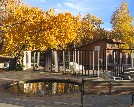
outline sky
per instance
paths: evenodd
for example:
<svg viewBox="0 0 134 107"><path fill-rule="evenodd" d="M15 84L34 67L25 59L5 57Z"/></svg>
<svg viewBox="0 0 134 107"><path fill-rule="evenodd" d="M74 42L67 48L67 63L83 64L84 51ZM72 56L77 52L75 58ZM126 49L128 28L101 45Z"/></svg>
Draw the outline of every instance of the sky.
<svg viewBox="0 0 134 107"><path fill-rule="evenodd" d="M83 17L87 14L89 13L96 16L100 18L105 23L100 27L106 28L104 29L110 30L112 27L110 23L111 19L111 17L113 14L114 11L115 13L116 8L120 7L120 6L123 1L127 2L129 7L131 17L132 16L134 16L134 0L23 0L23 2L32 6L41 8L45 11L50 10L48 9L53 8L55 9L55 13L57 14L61 12L69 12L73 14L74 15L76 15L80 13L82 16Z"/></svg>

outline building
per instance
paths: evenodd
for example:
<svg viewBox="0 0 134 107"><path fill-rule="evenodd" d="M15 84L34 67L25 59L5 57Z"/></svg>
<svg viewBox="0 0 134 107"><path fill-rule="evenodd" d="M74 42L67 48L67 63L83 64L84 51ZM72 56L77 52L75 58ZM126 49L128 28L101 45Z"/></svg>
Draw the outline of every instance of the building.
<svg viewBox="0 0 134 107"><path fill-rule="evenodd" d="M98 62L98 52L96 51L99 51L99 57L100 61L103 61L103 63L106 63L105 59L106 61L106 55L107 57L108 63L112 63L112 59L111 58L113 54L113 50L120 49L120 45L122 44L126 44L125 43L120 41L120 40L111 39L107 38L103 38L105 39L102 39L98 41L94 42L84 46L79 47L78 50L90 50L90 52L92 55L94 51L95 60L94 58L94 61L96 65Z"/></svg>

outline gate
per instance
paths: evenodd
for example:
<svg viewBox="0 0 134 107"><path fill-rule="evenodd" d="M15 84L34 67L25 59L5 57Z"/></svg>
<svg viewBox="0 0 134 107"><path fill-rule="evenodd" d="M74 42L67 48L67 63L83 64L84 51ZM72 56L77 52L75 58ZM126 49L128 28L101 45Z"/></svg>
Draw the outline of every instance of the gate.
<svg viewBox="0 0 134 107"><path fill-rule="evenodd" d="M112 71L113 76L119 77L117 76L120 76L123 72L124 74L124 71L126 68L133 67L134 63L133 58L134 60L134 49L105 49L103 52L103 62L104 60L103 65L103 70L108 70Z"/></svg>

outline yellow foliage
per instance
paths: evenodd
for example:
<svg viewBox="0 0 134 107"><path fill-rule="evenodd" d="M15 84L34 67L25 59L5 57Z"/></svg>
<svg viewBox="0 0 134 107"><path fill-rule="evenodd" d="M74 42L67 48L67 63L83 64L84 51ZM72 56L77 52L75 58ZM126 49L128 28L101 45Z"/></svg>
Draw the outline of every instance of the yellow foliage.
<svg viewBox="0 0 134 107"><path fill-rule="evenodd" d="M28 5L17 3L15 3L12 9L11 6L8 6L7 17L3 20L3 24L2 29L5 33L3 35L6 41L4 43L3 49L3 53L10 54L8 55L13 55L17 52L16 49L18 49L19 50L25 43L27 51L28 50L44 50L44 51L49 48L54 49L52 48L58 49L62 49L67 47L69 43L73 41L73 40L77 35L77 31L79 27L79 23L78 19L71 14L67 12L65 13L61 13L57 15L54 15L54 9L51 8L51 9L45 12L39 8L31 7Z"/></svg>
<svg viewBox="0 0 134 107"><path fill-rule="evenodd" d="M124 1L121 5L121 7L116 10L111 19L112 20L111 23L113 27L114 33L114 35L117 35L113 37L120 40L121 40L127 43L127 45L129 48L131 43L132 44L134 39L132 38L134 38L133 35L133 27L132 22L133 24L133 19L130 15L129 9L128 8L128 4L125 2Z"/></svg>
<svg viewBox="0 0 134 107"><path fill-rule="evenodd" d="M97 18L97 17L90 14L87 14L84 18L80 19L80 23L81 22L79 25L79 29L77 33L77 36L74 41L76 45L77 44L80 45L84 45L88 43L93 41L99 33L100 25L101 24L103 23L101 19ZM80 18L79 15L78 18Z"/></svg>

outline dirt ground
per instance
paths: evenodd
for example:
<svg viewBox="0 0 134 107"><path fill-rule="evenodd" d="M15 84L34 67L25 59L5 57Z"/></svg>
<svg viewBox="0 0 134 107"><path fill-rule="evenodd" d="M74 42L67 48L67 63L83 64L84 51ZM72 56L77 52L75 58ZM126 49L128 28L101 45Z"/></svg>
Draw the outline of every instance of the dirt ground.
<svg viewBox="0 0 134 107"><path fill-rule="evenodd" d="M33 96L17 95L16 95L9 93L4 92L0 90L0 107L82 107L81 104L81 96L80 92L74 94L58 95L46 95L42 97ZM132 102L131 95L84 95L83 98L83 107L129 107ZM4 86L2 85L9 82L24 80L30 79L44 78L58 78L60 77L61 79L66 78L73 78L74 81L79 80L79 78L74 79L74 77L67 77L66 75L62 76L63 75L57 75L57 76L43 73L41 73L35 72L37 73L29 72L1 72L0 75L0 86Z"/></svg>
<svg viewBox="0 0 134 107"><path fill-rule="evenodd" d="M69 95L48 95L41 97L36 97L20 95L15 95L7 93L0 93L0 107L81 107L81 98L80 93L77 93ZM132 101L131 100L131 95L84 95L83 98L83 107L129 107Z"/></svg>

